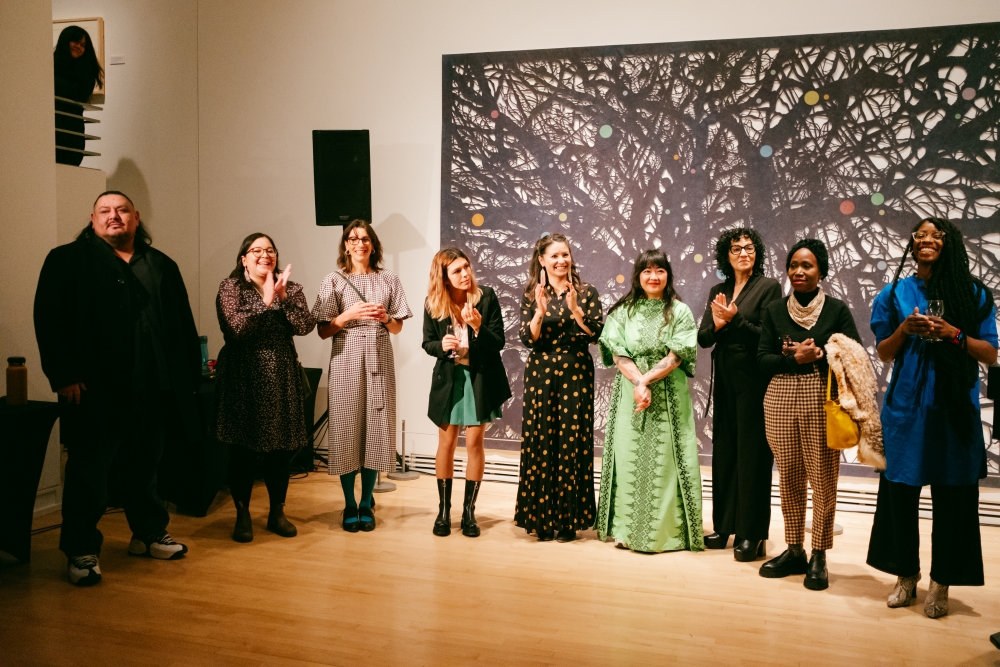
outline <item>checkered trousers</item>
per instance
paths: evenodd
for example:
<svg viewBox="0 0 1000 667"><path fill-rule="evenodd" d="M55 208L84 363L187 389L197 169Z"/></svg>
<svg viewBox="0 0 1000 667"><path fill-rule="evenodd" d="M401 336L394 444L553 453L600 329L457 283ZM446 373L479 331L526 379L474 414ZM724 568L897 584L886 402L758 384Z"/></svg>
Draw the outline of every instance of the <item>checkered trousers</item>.
<svg viewBox="0 0 1000 667"><path fill-rule="evenodd" d="M824 550L832 548L837 486L839 474L840 452L827 447L824 406L825 396L825 383L817 369L807 375L780 374L773 377L765 394L764 405L766 436L774 455L779 473L781 506L785 527L785 539L788 544L803 544L807 503L807 480L812 490L812 528L811 546L813 550Z"/></svg>

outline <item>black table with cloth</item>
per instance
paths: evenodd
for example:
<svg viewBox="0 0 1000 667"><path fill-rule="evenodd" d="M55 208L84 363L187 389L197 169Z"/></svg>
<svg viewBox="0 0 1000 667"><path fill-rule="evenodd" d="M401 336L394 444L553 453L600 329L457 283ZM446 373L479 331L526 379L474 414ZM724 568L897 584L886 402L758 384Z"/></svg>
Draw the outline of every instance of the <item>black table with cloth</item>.
<svg viewBox="0 0 1000 667"><path fill-rule="evenodd" d="M31 531L35 502L51 431L59 413L58 403L52 402L30 401L24 406L7 405L6 396L0 399L0 550L8 553L25 563L30 560Z"/></svg>

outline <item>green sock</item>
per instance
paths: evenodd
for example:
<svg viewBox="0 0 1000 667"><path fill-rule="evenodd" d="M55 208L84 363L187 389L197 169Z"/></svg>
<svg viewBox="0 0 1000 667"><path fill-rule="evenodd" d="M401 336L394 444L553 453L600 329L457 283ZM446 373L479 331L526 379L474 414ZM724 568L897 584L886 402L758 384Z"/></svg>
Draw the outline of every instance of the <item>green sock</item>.
<svg viewBox="0 0 1000 667"><path fill-rule="evenodd" d="M370 509L372 506L372 496L377 477L377 471L371 469L361 468L362 488L362 495L360 505L361 507Z"/></svg>
<svg viewBox="0 0 1000 667"><path fill-rule="evenodd" d="M342 486L345 499L345 506L349 509L357 509L358 506L354 495L355 481L357 475L357 471L345 474L339 476ZM347 518L347 522L357 521L357 518Z"/></svg>

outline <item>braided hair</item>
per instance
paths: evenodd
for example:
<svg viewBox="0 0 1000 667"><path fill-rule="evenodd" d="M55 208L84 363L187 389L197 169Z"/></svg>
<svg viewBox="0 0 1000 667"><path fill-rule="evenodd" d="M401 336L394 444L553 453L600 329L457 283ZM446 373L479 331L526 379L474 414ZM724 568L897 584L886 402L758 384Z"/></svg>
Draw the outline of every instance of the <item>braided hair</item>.
<svg viewBox="0 0 1000 667"><path fill-rule="evenodd" d="M926 285L927 299L942 299L946 304L944 320L966 333L975 331L992 310L993 296L988 287L970 272L968 256L960 229L948 220L937 218L922 219L911 231L915 233L926 223L931 223L944 235L942 249ZM969 395L978 378L978 364L967 352L967 342L963 339L962 345L941 344L925 346L935 363L936 393L948 408L961 415L952 422L967 435L971 434L970 427L974 422L975 409ZM895 306L895 289L908 256L917 259L912 233L893 279L889 297L890 323L894 331L900 325L899 314Z"/></svg>

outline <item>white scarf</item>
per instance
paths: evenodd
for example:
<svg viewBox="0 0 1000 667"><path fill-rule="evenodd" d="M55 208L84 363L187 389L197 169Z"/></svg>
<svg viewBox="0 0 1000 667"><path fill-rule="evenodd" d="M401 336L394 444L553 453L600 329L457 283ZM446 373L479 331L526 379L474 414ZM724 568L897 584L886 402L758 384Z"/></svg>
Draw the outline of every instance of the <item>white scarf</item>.
<svg viewBox="0 0 1000 667"><path fill-rule="evenodd" d="M790 295L787 301L787 308L790 316L794 322L808 330L815 326L822 312L825 301L825 294L821 287L816 295L807 305L802 306L795 296L794 292Z"/></svg>

